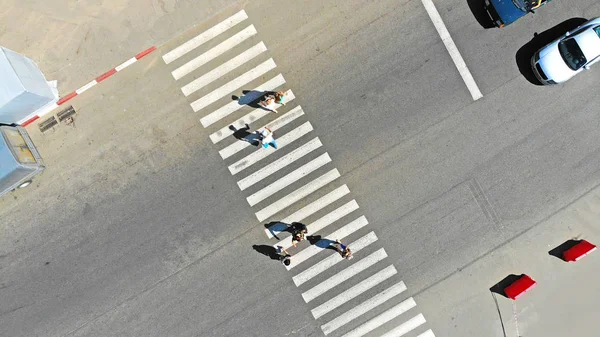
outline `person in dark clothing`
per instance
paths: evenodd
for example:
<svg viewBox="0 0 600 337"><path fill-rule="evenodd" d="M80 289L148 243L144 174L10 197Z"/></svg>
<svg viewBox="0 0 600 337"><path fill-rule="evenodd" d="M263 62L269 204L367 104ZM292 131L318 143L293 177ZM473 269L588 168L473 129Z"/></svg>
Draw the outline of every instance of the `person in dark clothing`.
<svg viewBox="0 0 600 337"><path fill-rule="evenodd" d="M292 244L295 248L296 247L298 242L304 240L305 236L308 232L307 230L307 226L301 223L293 223L292 226Z"/></svg>
<svg viewBox="0 0 600 337"><path fill-rule="evenodd" d="M291 255L281 246L277 246L277 250L276 250L279 257L279 259L285 266L289 266L291 262Z"/></svg>

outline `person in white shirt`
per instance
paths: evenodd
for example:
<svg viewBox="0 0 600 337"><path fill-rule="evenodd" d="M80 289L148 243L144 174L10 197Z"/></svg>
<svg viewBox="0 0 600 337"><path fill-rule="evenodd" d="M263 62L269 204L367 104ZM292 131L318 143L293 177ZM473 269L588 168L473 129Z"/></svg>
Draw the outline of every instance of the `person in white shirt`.
<svg viewBox="0 0 600 337"><path fill-rule="evenodd" d="M267 127L263 129L258 131L263 148L267 149L269 145L272 145L276 150L277 148L277 144L273 136L273 132Z"/></svg>
<svg viewBox="0 0 600 337"><path fill-rule="evenodd" d="M259 102L259 105L268 110L277 113L279 112L276 109L276 100L274 96L272 95L268 95L270 96L266 96L265 99Z"/></svg>

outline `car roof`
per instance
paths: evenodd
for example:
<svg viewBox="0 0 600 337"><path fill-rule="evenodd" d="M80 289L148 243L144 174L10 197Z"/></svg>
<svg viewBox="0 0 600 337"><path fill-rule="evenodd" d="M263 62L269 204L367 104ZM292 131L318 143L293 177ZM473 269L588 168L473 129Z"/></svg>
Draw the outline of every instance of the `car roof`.
<svg viewBox="0 0 600 337"><path fill-rule="evenodd" d="M600 38L593 29L595 27L589 27L589 28L574 36L574 38L577 42L580 48L588 61L594 59L600 55Z"/></svg>

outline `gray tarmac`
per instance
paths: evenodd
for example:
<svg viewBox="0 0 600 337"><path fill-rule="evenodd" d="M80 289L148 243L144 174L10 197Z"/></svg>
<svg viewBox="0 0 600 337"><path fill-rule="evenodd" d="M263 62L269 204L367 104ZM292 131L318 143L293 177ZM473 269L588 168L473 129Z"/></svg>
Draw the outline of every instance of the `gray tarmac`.
<svg viewBox="0 0 600 337"><path fill-rule="evenodd" d="M280 2L274 15L271 2L163 2L169 13L150 13L146 2L108 3L77 17L77 24L113 28L115 32L137 21L129 34L110 34L89 41L84 54L49 46L47 36L6 24L2 44L35 59L50 79L59 79L61 93L71 91L153 43L159 50L70 102L78 110L74 127L63 124L42 134L34 124L27 128L49 166L30 188L9 194L0 201L0 336L322 336L321 322L314 319L284 266L252 250L252 245L271 244L242 192L208 137L216 128L203 128L188 103L213 90L207 87L186 100L160 56L242 7L265 44L309 120L360 207L417 304L418 312L423 313L436 336L515 336L514 308L508 299L493 296L488 289L508 274L531 273L541 283L517 304L518 329L522 336L562 336L565 331L586 336L593 331L593 288L597 257L593 254L572 266L547 254L549 249L576 236L600 243L596 225L599 177L598 109L600 102L595 94L600 72L593 68L563 85L548 88L534 85L519 71L519 50L538 34L572 18L600 16L599 1L554 2L502 29L483 29L466 0L435 4L484 97L474 102L420 1L330 1L323 3ZM8 13L30 9L48 16L69 6L58 1L51 9L8 1ZM273 201L302 185L302 180L273 195ZM585 303L576 308L567 301L586 296ZM228 60L222 57L207 65L207 69ZM36 41L25 46L22 33ZM384 282L373 290L373 295L390 284ZM223 84L235 76L227 75L215 85ZM215 106L232 100L224 96ZM416 337L423 329L405 335Z"/></svg>

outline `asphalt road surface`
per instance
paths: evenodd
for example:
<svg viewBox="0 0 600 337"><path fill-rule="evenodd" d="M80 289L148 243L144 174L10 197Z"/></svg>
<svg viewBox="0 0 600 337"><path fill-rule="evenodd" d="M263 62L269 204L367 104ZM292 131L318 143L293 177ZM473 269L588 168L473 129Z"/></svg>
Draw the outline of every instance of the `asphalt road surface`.
<svg viewBox="0 0 600 337"><path fill-rule="evenodd" d="M546 87L535 85L522 62L535 44L534 33L565 29L575 18L600 16L600 3L554 1L504 29L487 29L476 1L433 2L481 96L477 101L455 62L426 9L428 1L330 1L316 4L282 1L274 9L270 2L221 3L213 16L180 16L179 28L152 54L72 101L78 113L74 123L41 133L33 124L28 129L49 167L30 188L5 196L0 202L0 336L339 336L513 336L489 310L452 297L470 285L453 280L462 270L500 252L532 229L544 232L542 222L599 186L598 97L598 69L587 70L562 86ZM287 103L275 114L256 106L257 91L290 90ZM306 222L311 238L292 248L289 233L264 228L282 222ZM266 125L272 128L280 148L264 149L248 140L252 132ZM279 241L291 251L292 263L288 269L268 254ZM354 259L346 261L328 247L337 238L355 248ZM553 336L553 332L525 325L519 330L522 336ZM573 334L591 334L591 322L572 327ZM173 4L172 11L190 12L189 6ZM156 25L148 35L167 35ZM518 246L515 251L530 255L526 247Z"/></svg>

